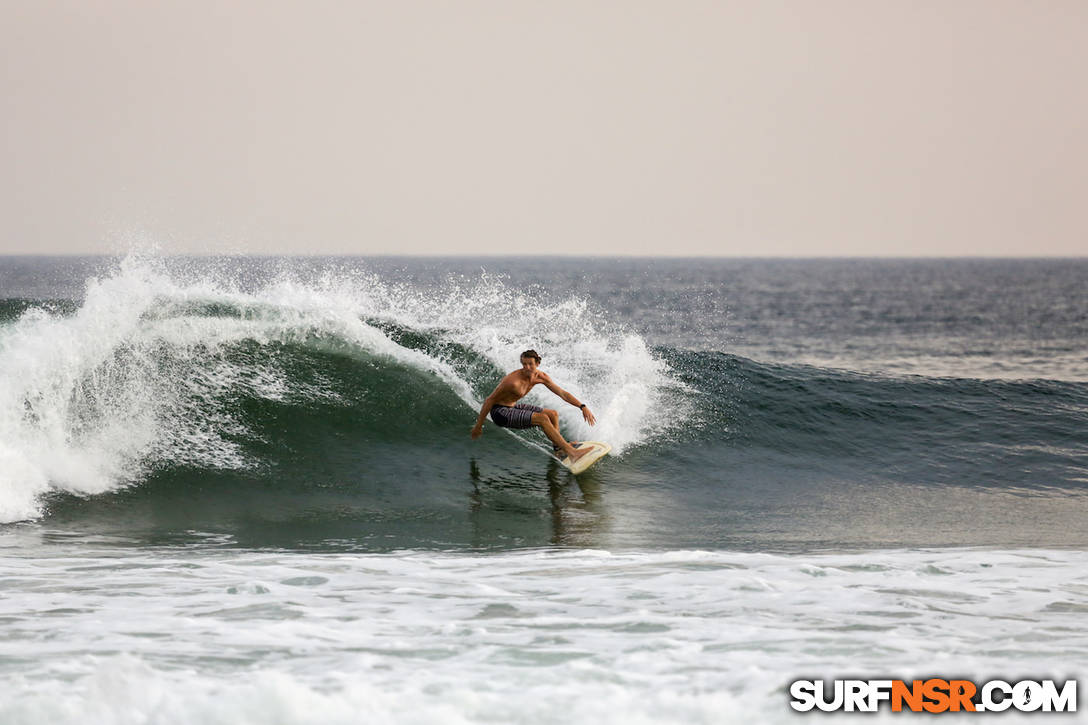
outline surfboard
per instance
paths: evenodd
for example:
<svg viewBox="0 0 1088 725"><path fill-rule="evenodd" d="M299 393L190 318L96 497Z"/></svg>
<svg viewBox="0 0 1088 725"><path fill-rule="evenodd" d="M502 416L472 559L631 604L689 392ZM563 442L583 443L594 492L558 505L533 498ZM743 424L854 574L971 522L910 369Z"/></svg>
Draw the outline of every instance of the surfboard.
<svg viewBox="0 0 1088 725"><path fill-rule="evenodd" d="M569 457L565 457L559 462L574 474L582 473L611 451L611 446L607 443L592 441L580 441L576 447L582 449L587 447L591 448L590 452L580 458L572 463Z"/></svg>

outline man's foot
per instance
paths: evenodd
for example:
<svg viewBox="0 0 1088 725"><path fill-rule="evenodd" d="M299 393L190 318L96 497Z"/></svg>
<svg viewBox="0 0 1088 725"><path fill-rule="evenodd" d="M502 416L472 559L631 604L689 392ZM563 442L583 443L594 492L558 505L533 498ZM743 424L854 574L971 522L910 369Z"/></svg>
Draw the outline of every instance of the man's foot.
<svg viewBox="0 0 1088 725"><path fill-rule="evenodd" d="M590 452L590 448L581 449L575 448L574 452L569 456L572 463Z"/></svg>

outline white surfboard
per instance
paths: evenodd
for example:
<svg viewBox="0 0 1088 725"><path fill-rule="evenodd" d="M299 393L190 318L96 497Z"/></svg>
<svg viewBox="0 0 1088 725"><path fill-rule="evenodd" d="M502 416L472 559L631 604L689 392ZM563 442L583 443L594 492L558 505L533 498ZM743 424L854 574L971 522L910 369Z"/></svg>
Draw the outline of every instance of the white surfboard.
<svg viewBox="0 0 1088 725"><path fill-rule="evenodd" d="M565 457L559 462L574 474L582 473L611 451L611 446L607 443L592 441L581 441L575 446L579 449L590 448L590 452L581 457L572 463L569 457Z"/></svg>

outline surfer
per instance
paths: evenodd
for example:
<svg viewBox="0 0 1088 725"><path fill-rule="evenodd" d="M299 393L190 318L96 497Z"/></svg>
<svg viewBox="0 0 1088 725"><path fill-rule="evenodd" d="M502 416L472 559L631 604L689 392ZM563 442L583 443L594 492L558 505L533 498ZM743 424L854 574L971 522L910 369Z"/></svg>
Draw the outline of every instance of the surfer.
<svg viewBox="0 0 1088 725"><path fill-rule="evenodd" d="M537 384L542 384L569 404L581 409L584 419L591 425L595 425L595 417L586 405L561 388L545 373L537 369L542 358L531 348L520 355L521 368L507 374L483 403L477 421L471 432L473 440L481 435L483 422L489 413L494 423L500 427L523 429L535 426L541 427L552 442L557 455L563 451L573 462L590 451L579 450L563 438L558 429L558 411L517 402Z"/></svg>

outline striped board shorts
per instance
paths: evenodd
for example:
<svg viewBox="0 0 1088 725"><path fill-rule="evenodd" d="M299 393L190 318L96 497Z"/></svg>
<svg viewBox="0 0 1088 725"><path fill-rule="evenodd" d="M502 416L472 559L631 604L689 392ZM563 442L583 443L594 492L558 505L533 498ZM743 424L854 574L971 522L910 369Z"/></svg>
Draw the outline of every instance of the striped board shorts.
<svg viewBox="0 0 1088 725"><path fill-rule="evenodd" d="M532 426L531 420L533 413L542 412L542 407L520 403L513 406L505 406L495 405L491 408L490 416L494 423L500 427L516 429L524 429Z"/></svg>

